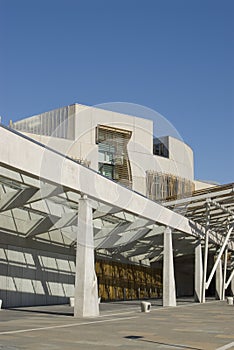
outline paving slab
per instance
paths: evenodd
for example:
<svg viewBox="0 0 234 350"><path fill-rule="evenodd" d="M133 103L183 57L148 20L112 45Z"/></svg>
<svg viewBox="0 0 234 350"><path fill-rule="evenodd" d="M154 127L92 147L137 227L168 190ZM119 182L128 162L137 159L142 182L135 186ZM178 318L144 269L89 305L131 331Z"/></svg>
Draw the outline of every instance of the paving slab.
<svg viewBox="0 0 234 350"><path fill-rule="evenodd" d="M140 301L124 302L100 303L100 317L82 319L73 317L73 309L67 305L59 305L8 309L0 311L0 350L32 350L77 350L122 349L126 350L149 349L164 349L223 350L234 349L234 307L220 301L210 301L204 304L191 303L187 300L180 300L177 307L162 308L160 300L151 301L152 305L150 313L141 313Z"/></svg>

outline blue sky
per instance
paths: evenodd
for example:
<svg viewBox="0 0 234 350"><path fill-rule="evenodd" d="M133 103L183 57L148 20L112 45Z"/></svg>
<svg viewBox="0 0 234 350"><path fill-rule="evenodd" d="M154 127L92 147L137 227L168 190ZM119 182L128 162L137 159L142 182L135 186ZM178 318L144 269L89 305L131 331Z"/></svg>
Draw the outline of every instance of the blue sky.
<svg viewBox="0 0 234 350"><path fill-rule="evenodd" d="M0 113L4 124L8 124L10 119L15 120L76 102L92 105L108 102L125 102L136 103L156 110L171 122L185 141L193 148L195 156L195 178L213 180L223 183L233 182L233 157L234 143L233 139L234 113L234 0L117 0L80 0L0 0Z"/></svg>

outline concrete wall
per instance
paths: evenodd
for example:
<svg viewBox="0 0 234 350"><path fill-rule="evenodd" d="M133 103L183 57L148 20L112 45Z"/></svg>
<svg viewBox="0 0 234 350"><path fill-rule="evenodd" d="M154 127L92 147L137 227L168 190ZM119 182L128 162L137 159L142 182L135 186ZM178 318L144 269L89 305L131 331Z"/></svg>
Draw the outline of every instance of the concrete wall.
<svg viewBox="0 0 234 350"><path fill-rule="evenodd" d="M3 302L2 306L3 308L19 306L43 305L67 303L69 297L74 295L74 276L75 258L73 255L54 251L52 246L35 243L31 243L25 239L15 239L15 241L21 245L14 245L13 240L9 235L1 232L1 242L3 237L6 237L5 242L10 242L7 244L0 243L0 298Z"/></svg>
<svg viewBox="0 0 234 350"><path fill-rule="evenodd" d="M194 181L195 186L195 190L202 190L207 188L211 188L212 187L217 186L217 184L208 183L203 181L195 180L197 181Z"/></svg>
<svg viewBox="0 0 234 350"><path fill-rule="evenodd" d="M58 138L29 134L28 135L44 144L65 154L81 160L85 160L89 162L91 168L98 171L98 146L96 143L96 129L97 125L107 125L114 128L126 129L132 132L131 138L128 144L128 152L133 180L132 189L146 195L146 171L151 170L170 174L190 180L194 179L193 156L193 152L190 147L181 141L171 137L165 137L167 143L169 147L169 159L153 155L153 121L146 119L86 106L78 104L69 106L69 120L74 121L69 124L71 129L75 127L74 140L69 140ZM74 130L68 130L68 134L74 132Z"/></svg>

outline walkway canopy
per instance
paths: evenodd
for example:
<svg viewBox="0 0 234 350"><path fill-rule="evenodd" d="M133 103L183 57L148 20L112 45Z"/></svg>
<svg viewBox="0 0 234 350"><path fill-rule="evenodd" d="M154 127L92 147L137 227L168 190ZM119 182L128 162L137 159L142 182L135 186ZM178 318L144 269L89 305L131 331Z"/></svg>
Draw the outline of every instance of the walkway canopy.
<svg viewBox="0 0 234 350"><path fill-rule="evenodd" d="M1 185L0 220L1 229L20 235L28 239L50 240L59 245L74 245L76 240L76 231L79 200L82 194L88 195L93 209L93 221L95 245L96 250L105 250L112 254L120 254L125 258L136 257L142 259L153 259L158 258L162 251L162 234L165 227L170 226L177 235L177 244L175 248L175 254L182 254L185 246L182 242L190 243L199 238L203 239L207 229L206 216L207 206L210 207L211 220L209 224L210 240L214 245L222 245L223 237L226 232L226 223L229 219L229 225L233 225L233 185L218 187L206 193L198 192L192 197L179 200L166 202L162 205L147 198L106 178L94 171L55 151L47 149L42 145L16 132L0 126L0 181ZM230 250L234 250L233 235L228 242Z"/></svg>
<svg viewBox="0 0 234 350"><path fill-rule="evenodd" d="M163 234L168 226L173 232L173 239L174 257L192 253L197 241L205 241L207 232L209 236L209 244L213 247L221 247L225 244L230 252L234 252L234 239L232 234L234 202L233 195L233 184L216 188L207 192L200 192L191 197L159 204L111 180L65 156L19 133L0 125L0 231L29 240L35 240L52 243L56 246L72 249L76 246L80 198L87 198L92 209L92 224L95 250L99 253L111 256L122 261L142 261L147 264L162 258L164 246Z"/></svg>

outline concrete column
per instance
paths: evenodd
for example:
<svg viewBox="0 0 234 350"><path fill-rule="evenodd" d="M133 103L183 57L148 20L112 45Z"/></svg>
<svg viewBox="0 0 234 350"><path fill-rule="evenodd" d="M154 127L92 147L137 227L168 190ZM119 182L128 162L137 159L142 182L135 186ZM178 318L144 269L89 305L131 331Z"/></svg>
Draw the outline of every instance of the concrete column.
<svg viewBox="0 0 234 350"><path fill-rule="evenodd" d="M74 311L74 317L95 317L99 315L98 292L97 279L95 271L94 252L93 232L92 217L92 208L86 196L83 196L79 202L78 222L77 239L76 266L75 292Z"/></svg>
<svg viewBox="0 0 234 350"><path fill-rule="evenodd" d="M217 267L216 272L216 281L215 279L216 286L216 295L215 295L217 300L222 300L222 296L223 280L222 263L222 259L220 259L220 260Z"/></svg>
<svg viewBox="0 0 234 350"><path fill-rule="evenodd" d="M195 289L194 300L197 302L201 303L202 297L202 288L203 274L203 270L202 251L202 247L201 242L200 240L195 248Z"/></svg>
<svg viewBox="0 0 234 350"><path fill-rule="evenodd" d="M234 275L231 281L231 288L232 296L234 296Z"/></svg>
<svg viewBox="0 0 234 350"><path fill-rule="evenodd" d="M206 232L205 242L204 257L204 264L203 273L202 290L202 297L201 302L204 303L206 302L205 296L206 294L206 284L207 268L208 262L209 246L209 234L210 233Z"/></svg>
<svg viewBox="0 0 234 350"><path fill-rule="evenodd" d="M226 281L227 269L227 262L228 252L228 248L225 249L224 258L224 264L223 279L222 294L222 299L220 300L225 300L225 294L226 290L225 285Z"/></svg>
<svg viewBox="0 0 234 350"><path fill-rule="evenodd" d="M176 306L176 292L175 285L174 268L173 257L172 236L172 230L168 227L167 227L164 232L164 247L163 268L163 306Z"/></svg>
<svg viewBox="0 0 234 350"><path fill-rule="evenodd" d="M203 265L204 263L203 272L202 291L202 297L201 302L204 303L206 302L206 289L207 267L208 263L209 247L209 234L210 216L210 203L207 199L206 206L206 226L205 241L204 254Z"/></svg>

